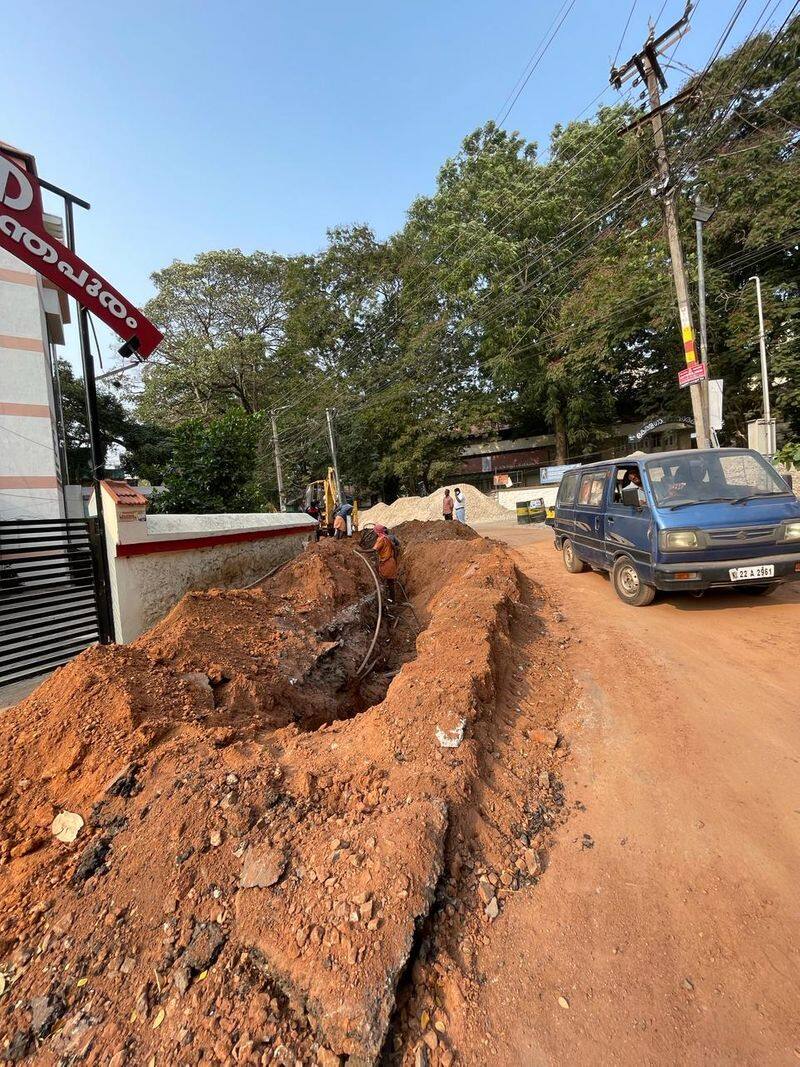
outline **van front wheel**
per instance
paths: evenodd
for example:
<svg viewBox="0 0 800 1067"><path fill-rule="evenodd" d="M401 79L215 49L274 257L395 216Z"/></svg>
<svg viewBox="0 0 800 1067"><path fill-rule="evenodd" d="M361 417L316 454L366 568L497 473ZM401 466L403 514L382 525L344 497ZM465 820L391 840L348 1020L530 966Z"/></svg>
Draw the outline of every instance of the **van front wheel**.
<svg viewBox="0 0 800 1067"><path fill-rule="evenodd" d="M764 584L745 586L741 587L738 591L745 593L752 596L767 596L772 594L778 589L779 583Z"/></svg>
<svg viewBox="0 0 800 1067"><path fill-rule="evenodd" d="M572 543L569 539L565 539L562 546L562 552L564 564L568 572L573 573L580 573L586 570L586 564L576 556Z"/></svg>
<svg viewBox="0 0 800 1067"><path fill-rule="evenodd" d="M615 591L620 599L625 603L631 606L646 606L653 601L655 594L655 587L642 581L632 561L626 557L621 557L615 562L612 573L612 579Z"/></svg>

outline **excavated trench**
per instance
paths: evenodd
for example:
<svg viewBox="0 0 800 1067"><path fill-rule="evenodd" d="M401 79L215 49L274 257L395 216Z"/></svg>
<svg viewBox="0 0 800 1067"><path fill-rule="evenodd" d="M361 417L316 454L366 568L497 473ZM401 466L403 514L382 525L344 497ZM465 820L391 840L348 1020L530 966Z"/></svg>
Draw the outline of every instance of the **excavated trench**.
<svg viewBox="0 0 800 1067"><path fill-rule="evenodd" d="M1 789L0 972L13 994L0 999L7 1058L98 1063L227 1061L357 1065L414 1060L422 1034L418 1017L439 1012L455 1028L459 1011L451 1001L450 967L469 972L462 947L512 891L539 877L543 848L518 832L535 791L554 795L530 731L540 703L509 692L537 663L525 660L512 631L521 600L518 576L506 550L455 524L414 522L400 527L403 578L411 604L384 621L365 676L358 676L373 637L377 610L373 579L349 543L320 542L254 590L189 594L168 617L130 646L90 649L0 720L0 750L9 783ZM427 1063L451 1064L455 1037L438 1029L426 1038ZM85 822L75 842L56 841L49 829L55 813L78 813Z"/></svg>

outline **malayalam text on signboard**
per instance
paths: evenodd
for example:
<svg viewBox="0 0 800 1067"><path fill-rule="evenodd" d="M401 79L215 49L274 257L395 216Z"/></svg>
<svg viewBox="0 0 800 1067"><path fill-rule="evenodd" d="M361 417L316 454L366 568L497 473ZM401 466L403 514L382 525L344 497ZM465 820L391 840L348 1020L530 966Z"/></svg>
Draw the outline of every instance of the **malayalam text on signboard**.
<svg viewBox="0 0 800 1067"><path fill-rule="evenodd" d="M52 282L107 325L141 357L148 357L163 339L161 332L129 301L101 276L67 247L47 232L44 225L41 188L34 172L0 151L0 246Z"/></svg>

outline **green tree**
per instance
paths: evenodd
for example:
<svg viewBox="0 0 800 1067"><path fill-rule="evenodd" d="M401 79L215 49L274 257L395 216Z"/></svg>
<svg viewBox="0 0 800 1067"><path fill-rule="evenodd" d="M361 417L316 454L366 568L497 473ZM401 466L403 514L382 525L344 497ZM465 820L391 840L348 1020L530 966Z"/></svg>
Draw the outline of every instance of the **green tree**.
<svg viewBox="0 0 800 1067"><path fill-rule="evenodd" d="M365 224L333 229L319 255L287 257L226 251L204 253L191 264L175 263L153 276L159 292L147 308L167 332L163 355L148 369L139 414L171 422L278 409L290 499L328 466L324 408L336 407L343 478L358 490L415 492L451 468L469 435L503 426L524 433L553 433L559 461L595 449L613 424L690 411L688 391L676 388L683 357L650 128L645 122L634 136L618 136L633 111L625 105L601 108L594 117L554 128L545 157L537 145L490 122L468 135L455 157L442 164L433 194L413 201L403 230L381 242ZM690 281L696 280L691 204L698 193L718 208L705 233L711 368L726 383L726 440L743 443L747 421L760 410L756 319L751 275L757 269L762 279L775 411L798 435L800 394L798 138L800 93L796 76L800 22L796 18L778 38L756 37L688 82L689 94L666 114L665 122ZM254 452L255 482L274 499L274 466L267 437L262 433Z"/></svg>
<svg viewBox="0 0 800 1067"><path fill-rule="evenodd" d="M261 251L247 255L236 249L202 253L191 263L176 262L151 276L158 292L145 309L166 335L144 372L144 388L137 407L143 416L177 423L189 417L220 415L237 406L249 414L271 407L290 388L301 385L310 366L296 348L291 353L284 344L287 303L287 259ZM296 363L291 360L292 353L300 357Z"/></svg>
<svg viewBox="0 0 800 1067"><path fill-rule="evenodd" d="M158 483L171 451L171 444L168 432L155 424L138 419L110 389L100 386L97 390L99 433L99 452L105 469L109 451L115 447L122 451L121 464L127 473ZM58 361L58 371L61 392L69 476L72 483L92 480L90 456L89 437L83 379L75 375L71 365L64 359Z"/></svg>
<svg viewBox="0 0 800 1067"><path fill-rule="evenodd" d="M165 493L155 498L153 511L172 514L199 513L248 513L275 509L267 498L265 487L256 477L258 448L263 429L263 418L260 414L249 415L240 410L231 410L227 414L209 419L190 419L180 424L173 430L173 453L164 475Z"/></svg>

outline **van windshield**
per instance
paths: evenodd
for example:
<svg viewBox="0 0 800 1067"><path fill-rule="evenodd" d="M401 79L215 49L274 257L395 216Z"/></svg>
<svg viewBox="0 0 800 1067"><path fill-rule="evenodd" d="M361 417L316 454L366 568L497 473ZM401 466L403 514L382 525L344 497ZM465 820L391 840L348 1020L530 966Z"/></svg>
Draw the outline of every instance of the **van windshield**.
<svg viewBox="0 0 800 1067"><path fill-rule="evenodd" d="M693 504L718 502L745 503L749 500L758 497L789 494L790 490L771 465L756 452L723 449L705 452L688 452L645 463L656 504L661 506L678 507Z"/></svg>

